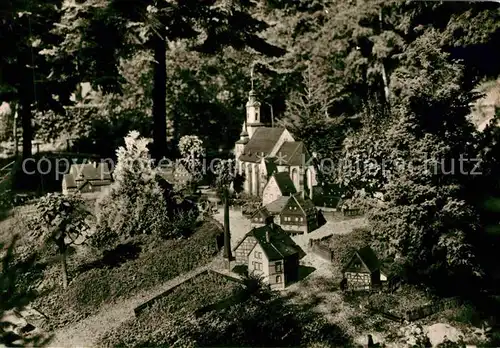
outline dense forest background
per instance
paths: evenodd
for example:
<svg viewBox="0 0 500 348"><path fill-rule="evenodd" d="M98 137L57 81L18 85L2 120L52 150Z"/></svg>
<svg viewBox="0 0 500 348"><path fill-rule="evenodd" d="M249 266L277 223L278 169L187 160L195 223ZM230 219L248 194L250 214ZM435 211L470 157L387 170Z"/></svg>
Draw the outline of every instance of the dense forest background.
<svg viewBox="0 0 500 348"><path fill-rule="evenodd" d="M500 73L500 6L493 2L354 1L280 0L255 1L209 0L150 1L100 0L85 1L39 0L20 1L8 0L0 5L1 20L0 43L0 100L9 102L19 115L25 159L32 154L31 140L62 141L71 138L81 151L110 157L131 129L153 139L153 157L175 156L176 143L182 135L197 134L211 153L231 149L240 132L252 69L255 88L262 103L263 121L286 126L320 158L363 163L362 171L336 170L321 173L323 182L337 184L343 195L370 207L370 219L379 248L409 269L408 278L441 279L444 273L463 283L464 276L480 278L492 269L498 219L499 135L496 119L488 123L481 117L481 131L472 122L471 113L485 83L497 80ZM465 174L448 168L465 157ZM420 170L400 170L396 163L411 163ZM382 168L385 159L391 164Z"/></svg>

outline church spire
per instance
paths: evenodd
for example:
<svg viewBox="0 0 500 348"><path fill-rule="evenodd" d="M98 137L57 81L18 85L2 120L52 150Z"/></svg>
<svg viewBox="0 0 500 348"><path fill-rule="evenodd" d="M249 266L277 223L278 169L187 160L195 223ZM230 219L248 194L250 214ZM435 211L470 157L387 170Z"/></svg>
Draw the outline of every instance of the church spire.
<svg viewBox="0 0 500 348"><path fill-rule="evenodd" d="M240 137L247 137L248 135L246 123L246 121L244 121L243 124L242 130L240 134Z"/></svg>
<svg viewBox="0 0 500 348"><path fill-rule="evenodd" d="M253 63L251 67L251 91L250 89L248 100L246 104L246 121L244 125L248 133L248 138L251 139L253 135L257 128L258 128L264 125L260 121L260 108L261 104L256 97L257 95L254 89L254 71L255 63Z"/></svg>

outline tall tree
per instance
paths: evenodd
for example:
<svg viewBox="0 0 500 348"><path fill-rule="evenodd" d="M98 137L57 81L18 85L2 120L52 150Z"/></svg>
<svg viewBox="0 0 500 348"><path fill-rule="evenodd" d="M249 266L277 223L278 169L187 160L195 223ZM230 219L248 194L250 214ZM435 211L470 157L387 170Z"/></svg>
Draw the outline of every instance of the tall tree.
<svg viewBox="0 0 500 348"><path fill-rule="evenodd" d="M34 110L45 110L52 109L59 113L63 113L62 103L68 102L72 88L67 85L64 80L58 80L49 74L53 67L48 62L45 56L39 53L44 49L56 43L56 38L50 31L54 23L58 22L60 14L58 10L63 0L40 1L36 0L23 1L5 0L0 5L0 48L3 58L0 62L0 100L11 101L19 112L23 134L23 149L22 153L24 158L31 156L33 135L32 122L32 114Z"/></svg>
<svg viewBox="0 0 500 348"><path fill-rule="evenodd" d="M492 70L476 68L470 50L473 45L489 50L493 56L499 53L490 47L498 34L499 27L490 21L490 16L498 16L499 8L488 5L432 3L397 4L390 2L374 3L373 11L364 13L358 21L348 21L368 28L357 32L363 34L357 40L361 57L365 57L365 69L383 59L387 84L381 84L376 90L364 89L369 93L383 95L384 87L389 87L389 107L376 114L372 108L364 108L364 130L349 137L344 151L348 167L341 170L343 183L355 191L361 189L365 196L373 197L375 192L381 193L369 217L382 252L404 263L416 281L431 280L434 285L447 285L466 276L482 275L476 248L480 233L478 216L470 190L472 163L467 159L476 158L473 127L467 119L470 103L478 97L472 90L481 77L491 74ZM475 18L486 26L481 35L475 35L464 22L464 17ZM467 33L459 50L450 39L461 31ZM383 47L391 43L397 43L391 51ZM432 10L441 14L436 18L428 15ZM383 6L382 27L380 23L380 6ZM465 58L460 63L455 58Z"/></svg>
<svg viewBox="0 0 500 348"><path fill-rule="evenodd" d="M152 112L154 125L153 132L153 157L159 159L166 155L167 148L166 117L166 52L169 48L167 42L177 42L184 39L191 49L215 55L223 46L231 46L240 49L248 46L260 52L271 55L280 55L284 51L269 44L256 34L266 28L266 24L251 17L247 12L248 2L205 0L207 1L183 0L158 2L148 1L100 0L95 2L80 4L66 7L61 22L56 31L63 39L59 46L54 48L55 61L65 61L72 60L81 79L90 80L93 84L118 89L121 81L114 66L118 57L128 54L131 49L150 49L153 53L153 103Z"/></svg>

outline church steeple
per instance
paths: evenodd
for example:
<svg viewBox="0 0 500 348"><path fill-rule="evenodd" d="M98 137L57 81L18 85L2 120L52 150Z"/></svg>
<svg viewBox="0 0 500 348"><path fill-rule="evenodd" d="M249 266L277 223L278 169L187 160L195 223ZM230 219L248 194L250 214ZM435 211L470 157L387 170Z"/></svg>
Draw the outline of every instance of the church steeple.
<svg viewBox="0 0 500 348"><path fill-rule="evenodd" d="M240 134L240 137L239 142L242 143L246 144L248 141L249 140L248 135L246 124L246 120L245 122L244 120L242 130Z"/></svg>
<svg viewBox="0 0 500 348"><path fill-rule="evenodd" d="M254 65L252 65L251 74L251 89L249 93L248 100L246 104L246 125L248 133L249 138L253 138L252 137L256 129L263 126L260 119L260 109L261 103L257 99L257 94L254 88Z"/></svg>

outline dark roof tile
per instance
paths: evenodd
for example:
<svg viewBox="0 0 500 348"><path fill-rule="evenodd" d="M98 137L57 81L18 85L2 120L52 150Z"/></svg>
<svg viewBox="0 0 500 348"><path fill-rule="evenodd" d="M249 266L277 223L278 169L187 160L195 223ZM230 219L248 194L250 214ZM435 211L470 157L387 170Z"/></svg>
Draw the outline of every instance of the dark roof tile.
<svg viewBox="0 0 500 348"><path fill-rule="evenodd" d="M280 148L277 153L278 158L281 163L277 164L292 166L296 166L305 165L310 158L311 157L308 152L304 145L302 141L295 141L293 142L284 142Z"/></svg>
<svg viewBox="0 0 500 348"><path fill-rule="evenodd" d="M296 193L297 191L292 181L288 172L278 172L273 175L281 192L282 196L289 196Z"/></svg>
<svg viewBox="0 0 500 348"><path fill-rule="evenodd" d="M289 234L284 231L279 225L273 224L253 229L253 230L248 233L252 235L256 238L257 242L262 248L267 257L270 261L281 260L293 255L300 253L300 249L291 238ZM269 243L267 240L266 234L269 233Z"/></svg>
<svg viewBox="0 0 500 348"><path fill-rule="evenodd" d="M377 257L373 250L368 246L366 246L356 251L355 255L352 257L358 257L362 262L368 269L371 273L379 269L380 265L379 259ZM351 260L347 266L352 262L352 258Z"/></svg>
<svg viewBox="0 0 500 348"><path fill-rule="evenodd" d="M284 128L261 127L256 129L255 133L253 135L246 146L245 146L243 154L239 158L239 160L247 162L253 162L255 163L260 162L261 157L269 155L280 138L284 131Z"/></svg>

